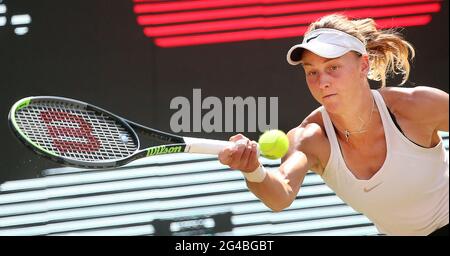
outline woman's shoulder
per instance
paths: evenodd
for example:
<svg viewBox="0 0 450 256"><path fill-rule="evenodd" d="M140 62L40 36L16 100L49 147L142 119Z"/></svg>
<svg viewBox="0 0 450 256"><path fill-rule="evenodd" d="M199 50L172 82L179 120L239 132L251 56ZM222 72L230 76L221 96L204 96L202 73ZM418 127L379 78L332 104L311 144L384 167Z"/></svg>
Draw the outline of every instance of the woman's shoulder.
<svg viewBox="0 0 450 256"><path fill-rule="evenodd" d="M299 150L306 151L313 153L317 150L314 149L319 149L323 147L322 143L328 143L322 117L321 108L319 107L313 111L296 127L295 127L288 132L288 136L290 140Z"/></svg>
<svg viewBox="0 0 450 256"><path fill-rule="evenodd" d="M291 130L291 131L295 131L298 135L298 131L300 130L304 132L300 133L304 136L310 137L314 137L323 133L325 131L323 121L321 109L323 107L318 107L313 111L305 118L303 120L299 125Z"/></svg>
<svg viewBox="0 0 450 256"><path fill-rule="evenodd" d="M408 105L408 102L410 102L412 98L412 95L414 88L394 87L383 87L385 88L378 89L378 91L382 96L388 108L389 108L391 112L395 112L396 113L399 111L403 110L405 105Z"/></svg>
<svg viewBox="0 0 450 256"><path fill-rule="evenodd" d="M382 96L387 106L392 113L402 115L402 116L415 115L421 112L422 109L432 106L434 101L446 94L446 93L436 88L424 86L419 86L415 87L387 87L379 89L378 91Z"/></svg>
<svg viewBox="0 0 450 256"><path fill-rule="evenodd" d="M330 153L330 146L323 123L321 111L320 112L321 108L318 108L309 114L302 122L302 123L288 132L289 141L293 148L304 153L314 162L312 170L313 170L320 174L322 172Z"/></svg>

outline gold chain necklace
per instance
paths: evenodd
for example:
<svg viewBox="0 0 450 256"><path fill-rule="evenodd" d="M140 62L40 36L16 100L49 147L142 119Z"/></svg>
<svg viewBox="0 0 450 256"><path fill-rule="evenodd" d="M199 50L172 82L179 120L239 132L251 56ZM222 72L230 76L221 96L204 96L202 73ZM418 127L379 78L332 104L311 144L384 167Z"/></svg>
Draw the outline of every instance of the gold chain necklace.
<svg viewBox="0 0 450 256"><path fill-rule="evenodd" d="M343 133L348 143L350 135L354 134L358 134L363 133L367 131L367 129L364 129L365 125L371 122L374 110L375 104L375 102L373 98L372 99L372 103L373 101L371 113L369 119L367 123L360 117L358 118L361 120L362 124L360 128L356 131L350 131L347 129L345 129L345 131L341 131L337 128L336 128L339 132Z"/></svg>

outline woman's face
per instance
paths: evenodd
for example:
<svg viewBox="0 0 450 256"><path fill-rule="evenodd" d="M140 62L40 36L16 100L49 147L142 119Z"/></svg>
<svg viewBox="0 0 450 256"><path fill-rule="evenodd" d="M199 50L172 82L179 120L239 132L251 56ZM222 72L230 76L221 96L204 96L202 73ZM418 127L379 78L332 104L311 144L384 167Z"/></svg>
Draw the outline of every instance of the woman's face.
<svg viewBox="0 0 450 256"><path fill-rule="evenodd" d="M301 64L305 70L306 81L310 91L314 98L330 112L337 113L342 111L351 106L352 99L359 97L362 90L362 85L367 76L368 66L367 59L363 58L352 52L347 53L338 58L330 59L321 57L309 51L305 50L302 56L302 60Z"/></svg>

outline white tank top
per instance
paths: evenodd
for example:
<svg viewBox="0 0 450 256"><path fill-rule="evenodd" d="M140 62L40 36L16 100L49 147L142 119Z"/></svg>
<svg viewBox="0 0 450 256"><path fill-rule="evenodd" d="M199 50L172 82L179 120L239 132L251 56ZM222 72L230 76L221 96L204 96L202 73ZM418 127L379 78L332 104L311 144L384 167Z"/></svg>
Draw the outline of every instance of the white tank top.
<svg viewBox="0 0 450 256"><path fill-rule="evenodd" d="M421 147L412 142L401 133L395 125L380 93L375 90L371 90L380 114L385 134L387 150L385 162L375 175L368 180L361 180L355 177L345 164L332 123L324 107L320 107L324 124L331 148L331 153L327 164L322 175L323 180L342 200L354 209L362 213L374 223L380 233L388 235L427 235L439 228L449 223L449 161L442 140L435 147L429 148Z"/></svg>

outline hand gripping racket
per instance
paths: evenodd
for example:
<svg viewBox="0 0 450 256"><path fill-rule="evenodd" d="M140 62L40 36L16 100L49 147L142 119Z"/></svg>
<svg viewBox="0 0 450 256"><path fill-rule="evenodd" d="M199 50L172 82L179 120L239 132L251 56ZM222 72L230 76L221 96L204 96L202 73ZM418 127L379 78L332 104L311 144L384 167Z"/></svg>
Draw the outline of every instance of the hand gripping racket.
<svg viewBox="0 0 450 256"><path fill-rule="evenodd" d="M43 96L38 96L21 99L13 105L9 113L9 125L16 136L33 151L61 164L89 168L108 168L120 166L140 158L157 155L188 152L186 153L218 154L223 148L232 144L232 142L199 138L183 137L153 129L127 120L98 107L76 100L61 97ZM141 149L140 141L136 132L147 135L152 139L165 144Z"/></svg>

